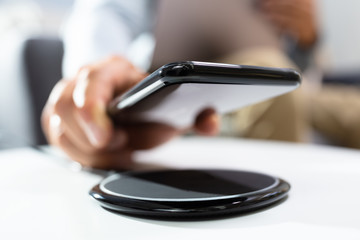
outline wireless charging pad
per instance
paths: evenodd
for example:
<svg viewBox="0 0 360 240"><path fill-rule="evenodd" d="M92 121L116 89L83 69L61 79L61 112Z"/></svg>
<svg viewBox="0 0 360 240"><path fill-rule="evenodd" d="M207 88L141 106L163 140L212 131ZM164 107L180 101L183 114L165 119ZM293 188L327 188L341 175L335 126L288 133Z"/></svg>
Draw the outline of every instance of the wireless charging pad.
<svg viewBox="0 0 360 240"><path fill-rule="evenodd" d="M263 174L252 172L228 170L219 170L197 169L195 170L169 170L138 172L128 172L115 174L106 178L93 188L89 194L98 201L104 208L122 213L145 217L160 218L193 218L210 217L228 214L242 213L256 210L260 208L268 206L277 202L286 197L290 187L288 183L278 178Z"/></svg>

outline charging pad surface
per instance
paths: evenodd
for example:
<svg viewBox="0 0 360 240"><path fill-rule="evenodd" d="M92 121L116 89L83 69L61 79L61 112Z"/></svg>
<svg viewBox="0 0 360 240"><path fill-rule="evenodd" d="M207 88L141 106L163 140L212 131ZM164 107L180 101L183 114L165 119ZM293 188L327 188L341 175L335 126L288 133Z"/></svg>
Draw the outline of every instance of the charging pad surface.
<svg viewBox="0 0 360 240"><path fill-rule="evenodd" d="M263 174L252 172L228 170L200 169L192 169L188 170L169 170L138 172L129 172L114 174L106 178L97 185L90 191L90 195L97 200L105 208L115 211L128 214L147 217L166 218L208 217L225 214L247 212L267 206L279 201L285 197L290 188L288 183L278 178Z"/></svg>

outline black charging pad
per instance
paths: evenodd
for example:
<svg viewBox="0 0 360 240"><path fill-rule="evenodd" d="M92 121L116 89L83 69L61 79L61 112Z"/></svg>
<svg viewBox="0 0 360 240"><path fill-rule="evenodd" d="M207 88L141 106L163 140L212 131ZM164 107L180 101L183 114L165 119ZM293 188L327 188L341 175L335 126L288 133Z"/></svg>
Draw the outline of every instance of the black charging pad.
<svg viewBox="0 0 360 240"><path fill-rule="evenodd" d="M168 170L137 172L129 172L114 174L104 179L90 191L90 195L97 200L98 200L102 207L110 210L141 217L162 218L191 218L214 217L226 214L242 213L256 210L278 202L287 196L290 186L288 183L281 179L267 175L253 172L228 170L201 169L191 170Z"/></svg>

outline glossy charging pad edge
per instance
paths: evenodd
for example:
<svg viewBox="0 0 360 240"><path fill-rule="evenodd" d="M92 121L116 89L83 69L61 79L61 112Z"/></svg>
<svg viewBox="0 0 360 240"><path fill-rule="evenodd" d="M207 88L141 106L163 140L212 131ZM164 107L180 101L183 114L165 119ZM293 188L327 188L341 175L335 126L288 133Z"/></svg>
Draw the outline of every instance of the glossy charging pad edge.
<svg viewBox="0 0 360 240"><path fill-rule="evenodd" d="M104 179L90 190L89 194L100 203L101 206L109 210L140 217L181 219L188 218L208 218L232 214L246 213L266 207L278 202L286 197L291 186L284 180L264 174L246 171L203 169L189 169L187 170L169 170L124 172L111 175Z"/></svg>

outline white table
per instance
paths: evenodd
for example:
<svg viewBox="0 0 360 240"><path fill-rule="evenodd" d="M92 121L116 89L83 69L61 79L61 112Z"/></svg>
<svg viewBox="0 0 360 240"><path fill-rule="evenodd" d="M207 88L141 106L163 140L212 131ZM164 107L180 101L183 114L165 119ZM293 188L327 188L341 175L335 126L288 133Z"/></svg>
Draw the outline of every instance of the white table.
<svg viewBox="0 0 360 240"><path fill-rule="evenodd" d="M253 214L208 221L195 221L185 222L148 220L111 213L103 209L88 196L88 190L101 180L101 176L82 170L75 170L71 162L27 148L8 150L0 152L0 239L154 239L265 239L360 239L360 151L318 146L219 138L186 138L175 140L166 145L149 152L143 152L136 155L138 161L149 168L163 166L179 168L199 167L240 169L258 171L279 176L290 182L292 186L288 199L279 205Z"/></svg>

